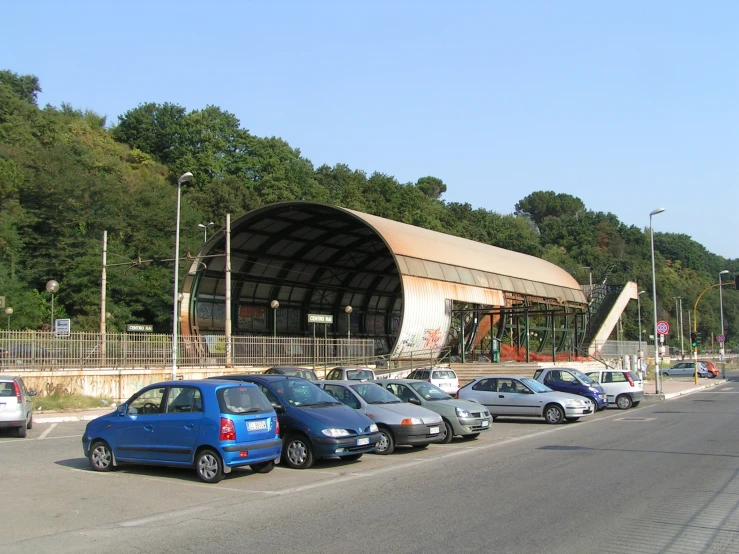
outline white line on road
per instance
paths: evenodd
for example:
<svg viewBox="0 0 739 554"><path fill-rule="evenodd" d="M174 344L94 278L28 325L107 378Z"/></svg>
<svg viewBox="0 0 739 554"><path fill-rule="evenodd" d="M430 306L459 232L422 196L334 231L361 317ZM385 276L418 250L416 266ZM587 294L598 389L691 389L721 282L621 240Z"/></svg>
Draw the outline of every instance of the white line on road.
<svg viewBox="0 0 739 554"><path fill-rule="evenodd" d="M199 512L210 510L210 507L204 506L200 506L182 510L169 512L145 518L123 522L119 524L120 526L129 527L141 525L189 514Z"/></svg>
<svg viewBox="0 0 739 554"><path fill-rule="evenodd" d="M57 423L53 423L42 433L38 439L38 440L45 439L50 433L58 424Z"/></svg>

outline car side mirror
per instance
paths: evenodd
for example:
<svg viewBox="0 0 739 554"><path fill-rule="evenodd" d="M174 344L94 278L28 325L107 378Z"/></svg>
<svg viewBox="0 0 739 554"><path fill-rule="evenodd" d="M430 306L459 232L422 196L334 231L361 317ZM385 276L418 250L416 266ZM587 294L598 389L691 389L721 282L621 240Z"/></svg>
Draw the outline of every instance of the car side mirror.
<svg viewBox="0 0 739 554"><path fill-rule="evenodd" d="M285 407L281 404L277 403L272 403L272 406L277 414L284 414L286 410L285 411Z"/></svg>
<svg viewBox="0 0 739 554"><path fill-rule="evenodd" d="M117 409L118 414L122 416L126 414L126 404L122 404L118 406Z"/></svg>
<svg viewBox="0 0 739 554"><path fill-rule="evenodd" d="M517 392L519 392L525 394L534 394L532 393L534 392L529 389L523 389Z"/></svg>
<svg viewBox="0 0 739 554"><path fill-rule="evenodd" d="M30 390L29 392L28 390L28 395L31 396L36 396L37 394L38 393L34 390Z"/></svg>
<svg viewBox="0 0 739 554"><path fill-rule="evenodd" d="M421 405L421 401L418 399L414 397L412 397L408 399L408 401L409 403L417 405Z"/></svg>

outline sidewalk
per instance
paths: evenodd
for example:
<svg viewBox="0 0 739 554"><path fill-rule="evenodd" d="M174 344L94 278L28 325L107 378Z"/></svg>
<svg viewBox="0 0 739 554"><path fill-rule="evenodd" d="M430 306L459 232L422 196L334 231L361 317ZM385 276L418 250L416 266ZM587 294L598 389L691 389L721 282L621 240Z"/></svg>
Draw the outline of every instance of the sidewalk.
<svg viewBox="0 0 739 554"><path fill-rule="evenodd" d="M721 385L729 381L721 378L700 378L697 386L693 378L685 378L663 377L661 381L661 393L655 393L655 385L654 381L644 381L644 385L645 399L652 399L665 400Z"/></svg>
<svg viewBox="0 0 739 554"><path fill-rule="evenodd" d="M66 422L89 421L101 416L115 411L115 407L103 407L99 408L84 410L71 410L67 411L59 410L34 411L33 423L61 423Z"/></svg>

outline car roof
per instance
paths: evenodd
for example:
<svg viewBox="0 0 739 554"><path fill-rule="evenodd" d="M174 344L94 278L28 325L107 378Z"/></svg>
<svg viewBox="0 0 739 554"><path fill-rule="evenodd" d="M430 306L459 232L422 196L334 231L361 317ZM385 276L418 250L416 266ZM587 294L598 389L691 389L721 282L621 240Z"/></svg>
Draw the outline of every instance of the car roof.
<svg viewBox="0 0 739 554"><path fill-rule="evenodd" d="M477 377L473 379L475 381L483 379L497 378L514 379L518 379L518 380L527 378L530 379L534 379L528 375L500 375L496 374L494 375L489 375Z"/></svg>
<svg viewBox="0 0 739 554"><path fill-rule="evenodd" d="M233 380L225 379L221 377L216 377L217 378L183 380L166 381L155 383L142 388L170 386L195 386L211 388L228 384L233 384Z"/></svg>
<svg viewBox="0 0 739 554"><path fill-rule="evenodd" d="M359 384L377 384L377 381L373 380L323 380L318 383L321 384L338 384L342 385L351 386Z"/></svg>
<svg viewBox="0 0 739 554"><path fill-rule="evenodd" d="M246 381L259 380L268 383L281 381L285 381L289 379L299 379L310 383L312 381L295 376L290 376L278 374L234 374L230 375L226 375L208 379L219 379L231 381Z"/></svg>

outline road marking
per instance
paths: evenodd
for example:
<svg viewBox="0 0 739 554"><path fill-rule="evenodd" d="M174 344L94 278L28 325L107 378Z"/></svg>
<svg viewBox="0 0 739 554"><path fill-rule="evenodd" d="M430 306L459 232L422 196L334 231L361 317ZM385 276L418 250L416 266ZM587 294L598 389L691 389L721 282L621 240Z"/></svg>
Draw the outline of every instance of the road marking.
<svg viewBox="0 0 739 554"><path fill-rule="evenodd" d="M5 440L0 441L0 446L7 444L16 443L26 443L34 441L42 440L46 441L50 440L54 440L70 438L77 438L83 435L68 435L70 436L46 437L41 436L37 438L24 438Z"/></svg>
<svg viewBox="0 0 739 554"><path fill-rule="evenodd" d="M144 518L124 522L119 524L121 527L129 527L141 525L189 514L199 512L210 510L212 508L205 506L200 506L183 510L175 511Z"/></svg>
<svg viewBox="0 0 739 554"><path fill-rule="evenodd" d="M629 421L638 422L653 421L657 419L655 418L651 418L643 417L645 418L637 417L624 417L622 418L617 418L613 420L616 421Z"/></svg>
<svg viewBox="0 0 739 554"><path fill-rule="evenodd" d="M54 423L50 425L50 427L45 430L38 439L39 440L45 439L50 433L58 424Z"/></svg>

